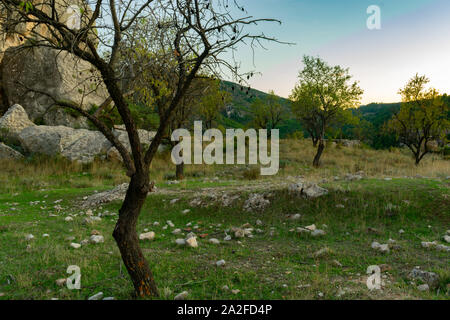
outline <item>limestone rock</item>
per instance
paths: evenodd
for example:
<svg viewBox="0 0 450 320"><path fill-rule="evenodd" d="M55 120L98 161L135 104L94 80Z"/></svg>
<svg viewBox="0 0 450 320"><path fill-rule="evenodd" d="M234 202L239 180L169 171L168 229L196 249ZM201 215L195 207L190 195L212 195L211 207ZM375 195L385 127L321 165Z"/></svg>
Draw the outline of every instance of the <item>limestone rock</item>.
<svg viewBox="0 0 450 320"><path fill-rule="evenodd" d="M109 141L100 132L83 129L74 129L62 126L33 126L25 129L20 132L18 138L22 147L30 153L44 154L50 156L60 155L72 161L80 161L84 163L88 163L93 161L95 157L106 154L111 145Z"/></svg>
<svg viewBox="0 0 450 320"><path fill-rule="evenodd" d="M143 233L139 235L139 239L142 240L150 240L148 241L154 240L155 236L155 232L146 232L148 233Z"/></svg>
<svg viewBox="0 0 450 320"><path fill-rule="evenodd" d="M88 124L86 119L76 113L67 111L63 108L56 106L53 99L47 95L37 92L44 92L53 96L56 100L71 101L79 105L85 110L90 110L94 105L100 106L109 96L98 71L89 63L76 57L72 53L62 52L51 48L39 47L32 50L16 50L12 47L6 51L1 64L2 70L7 70L7 74L3 74L2 85L6 100L10 103L19 103L25 108L31 120L39 120L48 125L62 125L72 127L82 127L87 128Z"/></svg>
<svg viewBox="0 0 450 320"><path fill-rule="evenodd" d="M439 275L437 274L432 272L424 271L416 267L409 274L409 278L414 279L418 279L425 283L429 285L430 288L437 288L439 285L439 280L440 282Z"/></svg>
<svg viewBox="0 0 450 320"><path fill-rule="evenodd" d="M15 150L0 142L0 160L8 159L12 160L16 160L24 158L24 157L22 154Z"/></svg>
<svg viewBox="0 0 450 320"><path fill-rule="evenodd" d="M36 125L31 121L29 119L27 113L21 105L15 104L9 108L5 114L0 118L0 137L10 140L13 142L18 142L18 135L23 129Z"/></svg>

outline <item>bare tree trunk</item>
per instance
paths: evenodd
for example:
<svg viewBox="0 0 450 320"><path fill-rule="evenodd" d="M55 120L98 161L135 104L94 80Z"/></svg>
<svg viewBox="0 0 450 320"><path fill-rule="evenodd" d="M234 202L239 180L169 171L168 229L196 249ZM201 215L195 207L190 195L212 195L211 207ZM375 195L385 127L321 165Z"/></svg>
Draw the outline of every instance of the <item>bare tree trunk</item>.
<svg viewBox="0 0 450 320"><path fill-rule="evenodd" d="M183 180L184 178L184 163L182 163L177 165L176 166L176 179L179 180Z"/></svg>
<svg viewBox="0 0 450 320"><path fill-rule="evenodd" d="M149 177L148 172L140 172L133 175L124 201L120 210L119 218L115 227L113 234L114 239L115 239L121 253L122 258L133 283L136 293L140 296L158 297L159 295L152 273L139 245L139 241L136 230L137 220L150 188Z"/></svg>
<svg viewBox="0 0 450 320"><path fill-rule="evenodd" d="M313 137L312 139L313 143L313 147L317 147L318 141L319 140Z"/></svg>
<svg viewBox="0 0 450 320"><path fill-rule="evenodd" d="M316 155L315 156L313 162L313 166L317 168L318 167L320 166L320 159L322 154L325 147L323 139L320 139Z"/></svg>

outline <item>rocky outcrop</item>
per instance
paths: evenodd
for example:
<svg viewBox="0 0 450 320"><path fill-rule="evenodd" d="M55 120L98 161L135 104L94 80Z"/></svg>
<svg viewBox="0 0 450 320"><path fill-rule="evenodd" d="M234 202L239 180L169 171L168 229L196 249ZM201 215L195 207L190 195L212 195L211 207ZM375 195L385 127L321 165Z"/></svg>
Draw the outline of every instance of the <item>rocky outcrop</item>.
<svg viewBox="0 0 450 320"><path fill-rule="evenodd" d="M2 81L3 100L10 104L15 103L21 104L27 112L31 120L40 122L47 125L60 125L75 127L87 128L87 120L75 112L57 106L54 99L73 102L81 106L85 110L89 110L94 106L100 106L109 96L97 70L88 63L67 52L59 52L50 48L41 47L32 49L22 50L11 48L6 51L0 66Z"/></svg>
<svg viewBox="0 0 450 320"><path fill-rule="evenodd" d="M13 142L18 142L18 134L24 129L36 125L31 121L30 121L26 112L22 106L18 104L14 104L0 119L0 137L9 140Z"/></svg>
<svg viewBox="0 0 450 320"><path fill-rule="evenodd" d="M106 155L107 151L111 148L110 142L105 138L101 132L82 129L74 129L69 127L59 126L35 126L24 129L19 135L19 140L21 145L27 152L47 155L52 156L60 155L72 161L80 161L84 163L92 162L95 157Z"/></svg>
<svg viewBox="0 0 450 320"><path fill-rule="evenodd" d="M0 158L1 160L6 159L17 160L23 158L23 155L15 150L2 143L0 143Z"/></svg>
<svg viewBox="0 0 450 320"><path fill-rule="evenodd" d="M44 24L18 23L17 13L7 11L0 2L0 115L9 106L16 103L21 104L26 109L31 120L48 125L60 125L87 128L87 120L73 112L69 112L55 106L53 99L39 91L52 95L56 100L68 100L81 105L86 110L95 105L99 106L109 96L97 71L88 63L67 52L63 52L48 47L22 48L29 37L44 42L55 38ZM60 22L75 30L87 24L92 14L92 10L87 0L31 0L34 7L51 16L53 4ZM88 34L94 43L98 42L94 31Z"/></svg>
<svg viewBox="0 0 450 320"><path fill-rule="evenodd" d="M316 198L327 195L328 194L328 190L321 187L314 183L308 182L306 182L300 179L297 183L291 184L288 189L291 193L295 193L296 194L301 195L307 198Z"/></svg>

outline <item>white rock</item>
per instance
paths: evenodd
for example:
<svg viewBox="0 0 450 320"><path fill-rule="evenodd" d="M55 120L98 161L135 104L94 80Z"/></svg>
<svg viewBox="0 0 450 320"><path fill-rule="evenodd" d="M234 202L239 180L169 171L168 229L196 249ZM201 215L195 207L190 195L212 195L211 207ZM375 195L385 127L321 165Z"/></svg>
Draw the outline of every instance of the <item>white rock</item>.
<svg viewBox="0 0 450 320"><path fill-rule="evenodd" d="M198 245L197 241L195 237L192 237L186 240L186 245L192 248L197 248L198 246Z"/></svg>
<svg viewBox="0 0 450 320"><path fill-rule="evenodd" d="M186 209L182 211L182 214L186 214L190 212L192 210L188 209Z"/></svg>
<svg viewBox="0 0 450 320"><path fill-rule="evenodd" d="M67 279L65 278L60 278L62 279L57 279L55 282L57 285L61 287L65 285L67 281Z"/></svg>
<svg viewBox="0 0 450 320"><path fill-rule="evenodd" d="M431 242L421 242L421 246L424 248L432 248L436 247L438 243L435 241Z"/></svg>
<svg viewBox="0 0 450 320"><path fill-rule="evenodd" d="M176 239L175 242L176 244L182 246L182 245L186 245L186 240L184 239Z"/></svg>
<svg viewBox="0 0 450 320"><path fill-rule="evenodd" d="M402 229L400 229L399 232L399 234L403 234L406 232Z"/></svg>
<svg viewBox="0 0 450 320"><path fill-rule="evenodd" d="M259 226L260 226L264 223L262 221L258 219L257 221L256 219L256 225Z"/></svg>
<svg viewBox="0 0 450 320"><path fill-rule="evenodd" d="M110 300L115 300L115 298L113 297L106 297L101 300L112 301Z"/></svg>
<svg viewBox="0 0 450 320"><path fill-rule="evenodd" d="M307 229L311 231L312 231L316 230L316 226L317 225L313 224L309 226L306 226L305 229Z"/></svg>
<svg viewBox="0 0 450 320"><path fill-rule="evenodd" d="M174 204L180 200L178 199L172 199L170 202L170 204Z"/></svg>
<svg viewBox="0 0 450 320"><path fill-rule="evenodd" d="M34 240L34 235L30 234L29 234L25 236L25 239L28 241L32 240L33 238Z"/></svg>
<svg viewBox="0 0 450 320"><path fill-rule="evenodd" d="M421 285L420 285L416 288L420 291L429 291L429 289L430 289L428 284L423 284Z"/></svg>
<svg viewBox="0 0 450 320"><path fill-rule="evenodd" d="M231 241L232 237L230 235L226 235L224 238L224 241Z"/></svg>
<svg viewBox="0 0 450 320"><path fill-rule="evenodd" d="M105 242L104 241L104 237L100 235L92 235L89 240L91 241L89 242L96 244Z"/></svg>
<svg viewBox="0 0 450 320"><path fill-rule="evenodd" d="M217 261L216 264L218 267L224 266L226 262L224 262L226 261L222 259L222 260Z"/></svg>
<svg viewBox="0 0 450 320"><path fill-rule="evenodd" d="M220 241L219 240L215 238L211 238L210 240L209 238L209 242L212 244L219 245L220 243Z"/></svg>
<svg viewBox="0 0 450 320"><path fill-rule="evenodd" d="M103 297L103 292L100 292L88 298L88 300L101 300Z"/></svg>
<svg viewBox="0 0 450 320"><path fill-rule="evenodd" d="M42 237L49 237L49 234L43 234Z"/></svg>
<svg viewBox="0 0 450 320"><path fill-rule="evenodd" d="M66 217L64 220L67 222L73 221L73 218L70 216Z"/></svg>
<svg viewBox="0 0 450 320"><path fill-rule="evenodd" d="M189 293L186 291L184 291L174 297L174 300L185 300L188 296Z"/></svg>
<svg viewBox="0 0 450 320"><path fill-rule="evenodd" d="M450 235L446 235L443 237L446 242L449 243L450 243Z"/></svg>
<svg viewBox="0 0 450 320"><path fill-rule="evenodd" d="M318 229L315 230L311 232L311 236L316 237L322 236L326 235L326 232L322 230Z"/></svg>
<svg viewBox="0 0 450 320"><path fill-rule="evenodd" d="M150 240L148 241L154 240L155 236L155 232L151 231L152 232L143 233L139 235L139 239L142 240Z"/></svg>
<svg viewBox="0 0 450 320"><path fill-rule="evenodd" d="M81 247L81 244L75 243L71 243L70 245L72 248L77 249Z"/></svg>
<svg viewBox="0 0 450 320"><path fill-rule="evenodd" d="M172 234L176 235L181 233L183 231L180 229L176 229L172 231Z"/></svg>
<svg viewBox="0 0 450 320"><path fill-rule="evenodd" d="M171 228L175 227L175 226L172 221L168 220L167 222L167 226L168 224Z"/></svg>
<svg viewBox="0 0 450 320"><path fill-rule="evenodd" d="M381 243L376 242L372 242L371 247L374 249L379 249L381 245L379 244Z"/></svg>
<svg viewBox="0 0 450 320"><path fill-rule="evenodd" d="M385 253L386 253L390 251L388 244L382 244L381 246L380 244L379 251Z"/></svg>

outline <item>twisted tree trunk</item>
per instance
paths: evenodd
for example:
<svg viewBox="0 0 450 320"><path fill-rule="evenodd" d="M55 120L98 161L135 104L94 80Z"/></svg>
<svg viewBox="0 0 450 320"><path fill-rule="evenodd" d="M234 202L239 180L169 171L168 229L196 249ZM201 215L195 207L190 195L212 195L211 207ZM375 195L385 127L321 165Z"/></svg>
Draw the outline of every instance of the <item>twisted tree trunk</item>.
<svg viewBox="0 0 450 320"><path fill-rule="evenodd" d="M324 141L323 139L320 139L316 155L315 156L313 162L313 166L317 168L318 167L320 166L320 159L324 149L325 148Z"/></svg>
<svg viewBox="0 0 450 320"><path fill-rule="evenodd" d="M140 296L158 297L159 295L152 273L139 245L139 241L136 230L137 220L148 193L151 189L148 172L140 172L133 175L128 189L126 195L125 199L119 212L119 217L113 233L113 236L119 248L124 263L133 283L136 293Z"/></svg>

